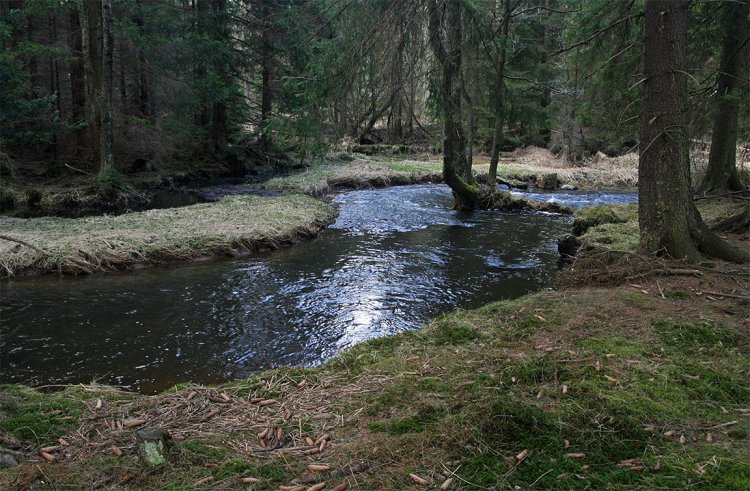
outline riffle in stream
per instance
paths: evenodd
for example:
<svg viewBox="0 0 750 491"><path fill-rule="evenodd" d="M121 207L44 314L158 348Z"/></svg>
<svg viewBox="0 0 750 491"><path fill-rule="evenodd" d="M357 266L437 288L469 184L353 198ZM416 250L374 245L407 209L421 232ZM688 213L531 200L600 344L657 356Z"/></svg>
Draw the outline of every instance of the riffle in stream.
<svg viewBox="0 0 750 491"><path fill-rule="evenodd" d="M341 212L336 222L316 239L283 250L259 254L251 257L83 277L42 277L18 279L0 283L0 382L32 385L99 382L123 386L146 393L158 392L180 382L216 383L281 365L306 366L318 364L348 347L367 339L416 329L432 317L455 308L473 308L498 299L515 297L553 285L557 267L556 238L570 230L570 217L538 213L513 214L488 211L464 214L450 210L451 194L445 185L417 185L340 193L333 198ZM553 199L572 206L633 200L633 195L613 193L531 195L536 199Z"/></svg>

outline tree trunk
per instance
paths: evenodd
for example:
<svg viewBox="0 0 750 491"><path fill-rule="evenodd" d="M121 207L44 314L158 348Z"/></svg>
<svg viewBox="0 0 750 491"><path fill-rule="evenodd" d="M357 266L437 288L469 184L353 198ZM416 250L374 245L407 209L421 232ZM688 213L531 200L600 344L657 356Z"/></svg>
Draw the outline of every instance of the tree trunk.
<svg viewBox="0 0 750 491"><path fill-rule="evenodd" d="M741 262L750 260L750 256L729 246L710 231L701 218L692 200L690 182L688 130L685 126L686 116L687 90L685 66L688 0L647 0L645 6L644 57L644 81L640 126L641 153L639 163L639 218L641 249L648 254L667 255L676 259L699 260L699 251L721 258Z"/></svg>
<svg viewBox="0 0 750 491"><path fill-rule="evenodd" d="M211 136L214 152L220 153L226 149L228 142L227 102L224 97L221 100L215 101L212 106L211 129ZM211 5L217 24L214 39L223 43L228 43L230 37L229 30L226 0L212 0ZM216 69L223 83L228 85L229 81L228 68L223 60L219 60Z"/></svg>
<svg viewBox="0 0 750 491"><path fill-rule="evenodd" d="M466 141L461 116L461 101L462 97L461 84L461 9L460 0L445 0L445 9L444 21L436 0L428 0L429 16L430 45L440 66L442 74L441 93L444 121L443 162L443 178L445 183L451 187L454 196L456 209L469 211L477 207L478 191L466 158ZM445 42L442 34L445 29Z"/></svg>
<svg viewBox="0 0 750 491"><path fill-rule="evenodd" d="M263 3L263 27L261 49L262 67L261 112L261 123L260 127L261 131L260 143L262 151L268 151L272 143L270 132L268 125L272 111L273 97L272 87L273 75L273 34L271 22L271 11L267 2Z"/></svg>
<svg viewBox="0 0 750 491"><path fill-rule="evenodd" d="M137 46L138 58L138 105L141 116L148 116L151 114L150 107L150 100L148 70L146 60L145 51L141 46ZM134 22L142 34L144 27L144 23L143 0L136 0L136 14L134 18Z"/></svg>
<svg viewBox="0 0 750 491"><path fill-rule="evenodd" d="M736 0L722 4L722 19L721 23L724 36L720 61L716 99L716 109L707 171L700 188L701 194L717 190L734 191L744 189L736 167L736 149L741 96L747 97L747 72L748 54L750 50L748 46L748 34L750 30L750 0Z"/></svg>
<svg viewBox="0 0 750 491"><path fill-rule="evenodd" d="M101 66L101 87L99 91L100 103L100 128L101 128L99 145L100 149L99 175L104 176L110 174L114 171L113 148L113 58L114 40L113 29L112 0L101 0L100 8L102 31L102 46L103 62Z"/></svg>
<svg viewBox="0 0 750 491"><path fill-rule="evenodd" d="M510 0L502 0L502 8L503 10L500 33L500 46L498 55L495 66L496 73L495 94L495 116L488 181L488 183L493 189L496 185L497 171L499 160L500 147L503 141L504 107L504 74L506 55L506 50L508 35L510 16Z"/></svg>

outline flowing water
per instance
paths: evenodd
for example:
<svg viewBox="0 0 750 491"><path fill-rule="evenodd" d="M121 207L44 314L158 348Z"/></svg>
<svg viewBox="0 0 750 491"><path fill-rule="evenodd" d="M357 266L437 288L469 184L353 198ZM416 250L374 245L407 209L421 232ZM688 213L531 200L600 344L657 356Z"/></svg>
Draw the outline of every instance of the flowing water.
<svg viewBox="0 0 750 491"><path fill-rule="evenodd" d="M286 249L244 258L74 278L49 276L0 282L0 383L16 382L31 385L100 381L151 393L181 382L214 383L283 365L315 365L354 344L370 338L415 329L439 313L458 308L473 308L497 299L514 297L552 285L557 267L556 237L570 230L570 217L538 213L512 214L486 211L465 215L450 210L451 194L444 185L419 185L341 193L333 199L341 210L337 222L315 239ZM621 200L617 195L605 198L579 193L534 195L570 204Z"/></svg>

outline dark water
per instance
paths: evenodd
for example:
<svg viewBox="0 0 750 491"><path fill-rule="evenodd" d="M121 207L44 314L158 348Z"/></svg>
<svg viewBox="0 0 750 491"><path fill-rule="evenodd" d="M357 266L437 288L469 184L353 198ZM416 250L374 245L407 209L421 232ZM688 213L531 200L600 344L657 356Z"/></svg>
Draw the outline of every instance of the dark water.
<svg viewBox="0 0 750 491"><path fill-rule="evenodd" d="M422 185L343 193L334 199L342 211L338 221L318 238L286 249L243 259L152 268L137 272L76 278L42 277L0 282L0 382L16 382L34 385L99 381L145 392L159 391L179 382L214 383L282 365L313 365L362 340L416 328L434 315L459 307L471 308L495 299L513 297L551 285L557 268L556 237L570 229L570 217L542 214L507 214L487 211L464 216L450 210L451 197L446 186Z"/></svg>

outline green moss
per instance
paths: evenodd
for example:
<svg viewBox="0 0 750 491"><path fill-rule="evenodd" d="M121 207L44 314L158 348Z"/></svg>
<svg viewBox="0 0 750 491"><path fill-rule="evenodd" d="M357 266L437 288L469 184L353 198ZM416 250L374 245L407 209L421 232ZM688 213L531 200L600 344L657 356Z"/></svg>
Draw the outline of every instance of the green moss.
<svg viewBox="0 0 750 491"><path fill-rule="evenodd" d="M654 330L658 333L661 338L667 345L686 351L691 352L700 349L705 349L719 347L728 347L734 345L736 338L736 334L724 326L705 323L693 323L679 322L673 323L662 321L656 321L653 325Z"/></svg>
<svg viewBox="0 0 750 491"><path fill-rule="evenodd" d="M584 339L579 341L579 345L588 352L601 356L608 354L613 354L619 357L626 358L631 358L639 356L649 348L645 343L618 336L597 336L589 339Z"/></svg>
<svg viewBox="0 0 750 491"><path fill-rule="evenodd" d="M24 443L39 445L51 444L71 428L75 424L83 409L83 405L80 399L71 391L67 391L50 394L43 394L35 390L15 385L0 386L0 434L7 433Z"/></svg>
<svg viewBox="0 0 750 491"><path fill-rule="evenodd" d="M480 333L470 325L459 320L452 316L436 321L431 330L430 335L436 345L460 345L480 338Z"/></svg>
<svg viewBox="0 0 750 491"><path fill-rule="evenodd" d="M420 433L426 430L429 426L434 424L444 416L445 412L437 408L427 406L419 409L418 413L410 416L399 418L394 418L384 421L372 421L367 425L371 431L378 432L385 432L394 435L402 435L410 433Z"/></svg>
<svg viewBox="0 0 750 491"><path fill-rule="evenodd" d="M678 300L687 300L695 298L695 295L681 290L675 289L673 290L665 291L663 295L667 298Z"/></svg>

